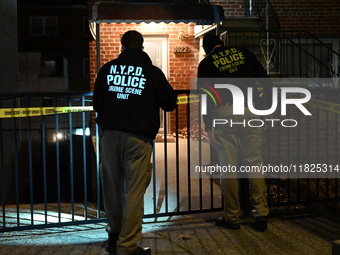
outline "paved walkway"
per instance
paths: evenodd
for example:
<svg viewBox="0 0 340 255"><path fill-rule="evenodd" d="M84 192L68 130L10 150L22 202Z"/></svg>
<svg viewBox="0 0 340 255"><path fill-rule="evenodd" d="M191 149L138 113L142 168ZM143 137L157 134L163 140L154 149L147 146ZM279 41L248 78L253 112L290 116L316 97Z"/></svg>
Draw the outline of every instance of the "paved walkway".
<svg viewBox="0 0 340 255"><path fill-rule="evenodd" d="M143 226L144 232L140 245L152 247L152 254L174 255L210 255L215 254L236 255L275 255L285 254L310 255L332 255L332 241L340 239L340 223L321 216L291 219L269 218L269 228L263 233L255 232L245 221L240 230L229 230L215 226L213 221L219 214L215 213L204 215L180 217L169 219L156 219L146 219ZM104 249L107 236L104 230L104 224L85 225L15 232L0 233L0 255L18 254L31 255L48 255L53 254L60 255L107 254Z"/></svg>
<svg viewBox="0 0 340 255"><path fill-rule="evenodd" d="M229 230L215 226L214 221L221 213L213 213L209 214L191 215L153 219L145 219L143 235L140 245L151 247L153 255L234 255L289 255L328 255L332 254L332 242L340 239L340 221L335 221L321 216L290 219L270 218L268 230L263 233L256 232L245 222L240 230ZM23 231L16 231L4 233L0 233L0 255L84 255L107 254L104 248L107 237L105 230L105 224L89 224L84 225ZM169 160L168 183L168 200L164 198L165 189L163 162L158 162L157 183L155 194L149 189L146 195L146 214L153 212L153 199L157 199L157 212L164 212L166 200L169 211L175 210L179 202L182 211L188 208L187 184L190 179L191 188L195 191L198 186L198 179L191 179L181 171L180 179L181 183L179 191L181 195L180 201L177 201L176 175L174 161ZM26 208L21 204L20 224L30 224L30 207ZM193 191L191 199L191 208L199 207L201 200ZM9 225L17 222L16 208L14 208L6 221ZM45 217L44 208L34 215L34 220L43 222ZM210 182L206 179L202 179L202 186L203 192L210 191ZM181 166L186 166L185 161L187 157L185 150L181 150L180 157ZM211 204L209 193L203 193L203 206ZM168 147L169 158L176 158L174 144ZM48 219L58 221L55 210L48 210ZM217 187L213 187L216 198L216 203L222 199ZM61 215L66 221L70 220L70 214ZM159 159L165 158L161 152L157 153ZM75 207L83 213L83 207ZM76 216L75 220L82 220L81 216ZM39 206L35 204L35 210L39 210Z"/></svg>

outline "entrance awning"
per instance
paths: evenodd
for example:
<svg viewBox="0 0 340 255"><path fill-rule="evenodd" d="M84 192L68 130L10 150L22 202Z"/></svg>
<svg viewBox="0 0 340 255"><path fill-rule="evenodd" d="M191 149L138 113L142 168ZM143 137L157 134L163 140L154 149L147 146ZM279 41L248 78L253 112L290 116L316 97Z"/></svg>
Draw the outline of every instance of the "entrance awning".
<svg viewBox="0 0 340 255"><path fill-rule="evenodd" d="M109 1L100 1L102 2L97 2L92 5L92 10L90 10L90 22L103 23L101 22L110 23L133 23L131 22L139 23L144 22L148 23L153 22L163 22L168 23L173 22L177 23L182 22L186 23L193 22L199 25L206 25L215 24L224 20L224 12L222 6L203 3L125 3L127 2L122 3Z"/></svg>

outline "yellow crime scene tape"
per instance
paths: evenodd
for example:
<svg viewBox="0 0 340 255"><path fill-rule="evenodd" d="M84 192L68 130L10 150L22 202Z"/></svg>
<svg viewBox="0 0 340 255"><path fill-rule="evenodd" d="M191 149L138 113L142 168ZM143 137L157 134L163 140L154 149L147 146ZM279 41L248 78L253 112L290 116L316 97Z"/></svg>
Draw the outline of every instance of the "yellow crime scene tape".
<svg viewBox="0 0 340 255"><path fill-rule="evenodd" d="M93 111L93 106L70 106L66 107L39 107L17 108L0 108L0 118L9 118L26 117L30 117L48 115L60 114L80 112L89 111ZM317 100L312 99L307 103L311 106L327 111L338 114L340 114L340 104ZM195 103L200 102L200 95L188 95L184 96L178 96L177 100L177 104L184 104Z"/></svg>
<svg viewBox="0 0 340 255"><path fill-rule="evenodd" d="M92 106L71 106L67 107L39 107L17 108L0 108L0 118L9 118L26 117L30 117L46 115L50 115L68 113L90 111L94 110Z"/></svg>
<svg viewBox="0 0 340 255"><path fill-rule="evenodd" d="M312 107L319 108L319 109L327 111L338 114L340 114L340 104L324 101L312 99L307 103ZM177 104L181 104L194 103L200 102L200 96L198 95L190 95L188 96L179 96L177 102Z"/></svg>
<svg viewBox="0 0 340 255"><path fill-rule="evenodd" d="M93 111L93 106L70 106L66 107L38 107L16 108L0 108L0 118L8 118L29 117L59 114L71 113L89 111ZM199 102L199 95L192 95L188 96L179 96L177 102L177 104L185 104L190 103Z"/></svg>
<svg viewBox="0 0 340 255"><path fill-rule="evenodd" d="M313 107L319 108L319 109L327 111L334 113L340 114L340 104L334 103L318 100L310 100L308 104Z"/></svg>
<svg viewBox="0 0 340 255"><path fill-rule="evenodd" d="M200 96L198 95L187 95L185 96L178 96L177 99L177 104L182 104L195 103L200 102Z"/></svg>
<svg viewBox="0 0 340 255"><path fill-rule="evenodd" d="M340 114L340 104L336 103L319 100L315 99L311 99L307 104L312 107L318 108L322 110L338 114ZM298 98L296 97L290 96L290 98Z"/></svg>
<svg viewBox="0 0 340 255"><path fill-rule="evenodd" d="M327 111L338 114L340 114L340 104L330 102L319 100L312 99L307 103L312 107L319 108L319 109ZM190 95L188 96L179 96L178 99L177 104L181 104L194 103L200 102L200 96L198 95Z"/></svg>

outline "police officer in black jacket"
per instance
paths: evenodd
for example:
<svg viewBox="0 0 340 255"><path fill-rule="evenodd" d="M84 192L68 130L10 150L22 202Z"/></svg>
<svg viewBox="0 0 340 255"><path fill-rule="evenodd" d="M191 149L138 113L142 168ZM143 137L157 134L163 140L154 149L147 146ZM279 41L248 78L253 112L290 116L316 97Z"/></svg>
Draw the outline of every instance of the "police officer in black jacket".
<svg viewBox="0 0 340 255"><path fill-rule="evenodd" d="M205 128L212 146L216 149L221 166L231 166L240 169L239 160L242 165L259 166L263 163L262 158L262 129L259 127L251 127L242 125L239 123L246 123L247 120L260 118L250 112L246 105L243 107L244 115L233 115L233 96L225 90L217 92L220 100L220 104L216 106L210 104L208 108L208 114L203 117L205 124ZM238 87L246 97L248 86L254 86L253 92L257 91L255 86L256 82L266 80L260 84L264 87L264 91L267 98L271 98L272 84L269 80L259 78L268 78L267 73L251 51L238 47L232 47L224 46L221 40L216 36L208 33L203 39L203 47L207 55L200 63L198 69L198 78L232 78L234 85ZM239 176L235 173L221 173L221 187L224 200L224 215L216 220L216 225L231 229L240 229L240 225ZM251 225L258 231L265 231L267 227L267 223L268 207L265 195L266 188L263 176L259 175L249 175L250 193L252 204L254 208L253 213L255 217L255 222ZM213 119L218 119L229 120L228 124L222 125L216 125L213 129ZM265 102L266 107L270 108L271 100ZM254 101L261 101L259 97ZM231 126L231 122L238 123ZM246 104L247 98L244 99Z"/></svg>
<svg viewBox="0 0 340 255"><path fill-rule="evenodd" d="M108 221L107 230L109 238L106 250L111 254L151 254L151 249L139 247L137 242L141 239L142 229L142 220L144 212L144 204L143 197L150 181L152 166L150 162L154 139L160 127L160 108L166 111L171 111L176 108L177 94L173 89L160 69L152 65L150 57L143 51L143 37L138 31L128 31L121 37L122 51L118 58L107 63L100 69L95 84L93 99L93 106L98 115L96 121L102 130L101 145L101 174L103 189L104 205ZM125 199L124 204L122 200L123 195Z"/></svg>

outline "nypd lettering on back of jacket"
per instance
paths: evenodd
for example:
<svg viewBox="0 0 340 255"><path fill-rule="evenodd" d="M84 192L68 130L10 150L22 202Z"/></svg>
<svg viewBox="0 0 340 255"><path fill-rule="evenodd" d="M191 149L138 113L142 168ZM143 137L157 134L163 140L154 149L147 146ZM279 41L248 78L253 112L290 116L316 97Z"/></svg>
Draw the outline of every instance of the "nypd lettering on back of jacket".
<svg viewBox="0 0 340 255"><path fill-rule="evenodd" d="M138 67L125 65L111 65L110 69L110 73L107 75L107 79L108 91L117 93L117 99L128 99L130 94L138 95L141 96L145 87L146 79L144 78L143 69L142 67Z"/></svg>
<svg viewBox="0 0 340 255"><path fill-rule="evenodd" d="M176 108L177 94L168 82L164 74L160 69L153 65L150 58L144 51L136 49L128 49L120 54L118 58L104 64L98 73L95 84L93 98L93 105L94 109L97 113L96 123L103 129L117 130L154 139L159 129L160 124L159 109L161 108L166 111L171 111Z"/></svg>

